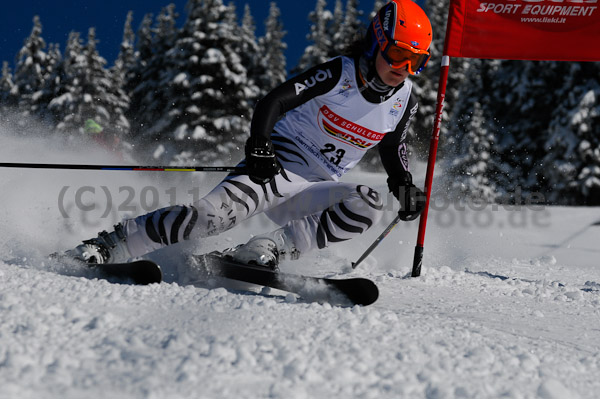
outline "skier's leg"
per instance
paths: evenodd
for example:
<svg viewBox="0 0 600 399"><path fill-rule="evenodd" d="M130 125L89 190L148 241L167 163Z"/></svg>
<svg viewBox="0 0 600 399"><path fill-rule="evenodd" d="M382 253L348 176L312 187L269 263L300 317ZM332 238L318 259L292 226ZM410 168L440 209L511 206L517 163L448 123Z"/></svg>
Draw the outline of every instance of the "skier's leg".
<svg viewBox="0 0 600 399"><path fill-rule="evenodd" d="M189 206L180 205L163 208L150 213L126 220L116 226L114 231L100 233L97 237L87 241L67 253L69 255L89 262L110 263L123 262L130 258L140 256L168 245L190 239L197 239L218 234L235 226L242 221L256 214L281 204L309 185L307 181L299 176L284 170L270 183L266 185L255 184L245 175L230 175L203 198Z"/></svg>
<svg viewBox="0 0 600 399"><path fill-rule="evenodd" d="M267 211L266 214L275 222L283 226L279 229L253 238L245 245L236 250L236 252L259 252L253 247L263 248L268 241L276 243L278 253L289 253L292 259L296 259L302 253L326 247L333 243L345 241L356 237L378 222L382 215L383 204L379 194L368 186L334 182L319 182L313 184L290 200Z"/></svg>

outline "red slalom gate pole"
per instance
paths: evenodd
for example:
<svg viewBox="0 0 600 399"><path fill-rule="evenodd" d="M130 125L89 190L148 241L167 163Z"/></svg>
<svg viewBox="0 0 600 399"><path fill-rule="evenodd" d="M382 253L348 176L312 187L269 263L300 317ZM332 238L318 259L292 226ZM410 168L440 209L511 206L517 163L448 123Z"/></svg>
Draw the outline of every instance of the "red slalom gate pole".
<svg viewBox="0 0 600 399"><path fill-rule="evenodd" d="M442 58L438 88L436 112L430 146L424 192L426 193L426 205L424 210L420 217L418 234L416 243L411 277L419 277L421 273L422 263L423 258L425 233L429 207L430 201L432 183L441 127L442 115L447 83L448 73L449 69L450 57L445 55ZM444 54L448 54L445 50Z"/></svg>

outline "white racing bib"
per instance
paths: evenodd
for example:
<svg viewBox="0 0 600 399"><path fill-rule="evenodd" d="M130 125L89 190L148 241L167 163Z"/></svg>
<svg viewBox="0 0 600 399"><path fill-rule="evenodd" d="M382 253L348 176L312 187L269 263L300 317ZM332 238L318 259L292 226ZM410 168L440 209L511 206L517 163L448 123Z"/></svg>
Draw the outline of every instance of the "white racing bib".
<svg viewBox="0 0 600 399"><path fill-rule="evenodd" d="M342 57L343 64L341 77L335 87L325 94L315 97L304 104L288 112L275 126L275 131L292 140L309 156L316 160L335 181L358 163L367 150L375 146L390 132L394 130L406 111L413 84L406 79L404 86L385 102L376 104L368 102L359 92L353 59ZM326 79L334 77L326 69L319 78Z"/></svg>

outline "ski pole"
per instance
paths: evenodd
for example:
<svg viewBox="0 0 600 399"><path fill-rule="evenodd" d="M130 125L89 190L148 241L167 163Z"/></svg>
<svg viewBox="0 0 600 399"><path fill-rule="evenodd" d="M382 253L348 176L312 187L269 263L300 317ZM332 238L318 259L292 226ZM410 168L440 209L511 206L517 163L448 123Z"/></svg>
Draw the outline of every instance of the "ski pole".
<svg viewBox="0 0 600 399"><path fill-rule="evenodd" d="M17 168L44 169L57 169L80 170L106 170L129 171L156 171L179 172L237 172L244 173L246 168L229 166L138 166L116 165L100 165L78 164L58 164L36 163L0 163L0 167Z"/></svg>
<svg viewBox="0 0 600 399"><path fill-rule="evenodd" d="M371 245L360 257L357 261L352 263L352 268L354 269L374 250L389 233L393 230L400 220L400 216L398 214L394 219L388 226Z"/></svg>

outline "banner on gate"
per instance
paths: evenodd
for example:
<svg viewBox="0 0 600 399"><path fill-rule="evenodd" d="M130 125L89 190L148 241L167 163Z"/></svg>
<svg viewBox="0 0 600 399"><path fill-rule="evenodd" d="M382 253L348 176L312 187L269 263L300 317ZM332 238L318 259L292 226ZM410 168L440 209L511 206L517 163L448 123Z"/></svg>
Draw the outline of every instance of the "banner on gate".
<svg viewBox="0 0 600 399"><path fill-rule="evenodd" d="M599 0L451 0L450 5L446 43L447 55L454 57L505 59L574 61L600 61L600 19Z"/></svg>

